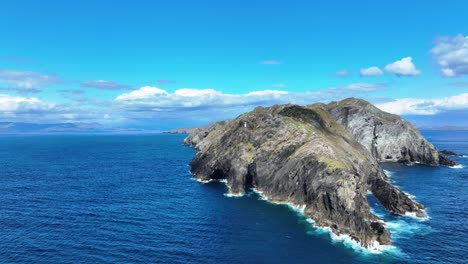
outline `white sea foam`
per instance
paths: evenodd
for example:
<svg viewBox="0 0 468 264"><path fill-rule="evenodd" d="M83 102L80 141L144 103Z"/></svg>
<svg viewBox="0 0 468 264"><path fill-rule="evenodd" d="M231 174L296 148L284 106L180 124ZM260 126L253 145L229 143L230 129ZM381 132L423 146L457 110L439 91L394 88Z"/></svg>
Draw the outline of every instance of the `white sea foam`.
<svg viewBox="0 0 468 264"><path fill-rule="evenodd" d="M395 246L387 245L380 245L380 243L376 241L375 241L370 245L366 248L364 247L358 242L354 240L348 235L340 234L342 235L337 235L330 231L330 235L333 241L336 241L341 242L347 247L363 253L378 254L388 251L398 252L399 251Z"/></svg>
<svg viewBox="0 0 468 264"><path fill-rule="evenodd" d="M203 180L196 178L192 178L195 180L199 182L204 184L209 183L213 181L212 179L207 180Z"/></svg>
<svg viewBox="0 0 468 264"><path fill-rule="evenodd" d="M333 243L340 242L346 247L350 248L361 253L368 254L380 254L386 252L395 253L399 254L400 250L397 247L389 245L380 245L380 242L375 241L367 247L365 247L360 243L350 237L349 235L343 234L338 235L333 232L330 227L320 227L316 226L315 222L312 218L307 218L307 222L309 222L317 230L313 231L318 234L329 234L330 237ZM378 222L383 222L382 220Z"/></svg>
<svg viewBox="0 0 468 264"><path fill-rule="evenodd" d="M410 194L406 192L404 192L406 195L412 199L415 199L417 197L414 195Z"/></svg>
<svg viewBox="0 0 468 264"><path fill-rule="evenodd" d="M294 211L295 211L301 214L304 214L304 211L306 206L305 204L301 205L294 204L289 202L285 202L273 201L266 196L263 192L255 188L252 188L252 191L258 194L260 200L264 200L274 204L282 205L286 205L287 206Z"/></svg>
<svg viewBox="0 0 468 264"><path fill-rule="evenodd" d="M385 226L386 226L391 233L392 234L392 238L397 240L403 237L407 238L415 233L420 234L428 233L432 232L432 230L430 226L426 225L421 222L417 222L409 221L402 219L386 222Z"/></svg>
<svg viewBox="0 0 468 264"><path fill-rule="evenodd" d="M227 197L232 197L237 198L245 196L245 193L236 193L238 194L229 192L227 193L222 194Z"/></svg>
<svg viewBox="0 0 468 264"><path fill-rule="evenodd" d="M215 179L203 180L195 178L191 178L201 183L205 184L213 182L217 182L224 183L227 187L229 192L222 194L227 197L232 197L237 198L245 196L245 193L233 193L231 190L231 189L227 183L227 180L225 179Z"/></svg>
<svg viewBox="0 0 468 264"><path fill-rule="evenodd" d="M405 216L414 218L418 218L415 212L405 212Z"/></svg>
<svg viewBox="0 0 468 264"><path fill-rule="evenodd" d="M217 182L226 183L228 182L224 179L212 179L204 180L196 178L192 178L192 179L204 184L210 183L213 182Z"/></svg>
<svg viewBox="0 0 468 264"><path fill-rule="evenodd" d="M230 186L227 184L227 180L224 179L219 181L223 183L227 186L228 190L228 192L223 194L224 196L228 197L239 198L245 196L245 193L244 192L240 193L233 193Z"/></svg>
<svg viewBox="0 0 468 264"><path fill-rule="evenodd" d="M448 168L457 169L462 169L463 167L463 165L459 164L460 165L451 166Z"/></svg>
<svg viewBox="0 0 468 264"><path fill-rule="evenodd" d="M306 216L304 211L306 207L306 204L299 205L289 202L284 202L274 201L270 199L261 191L255 188L252 188L252 191L258 194L260 200L264 200L270 203L280 205L285 205L298 214L302 216L306 217L306 221L310 223L315 230L312 232L319 234L324 234L328 233L330 237L333 242L340 242L347 247L357 251L358 252L366 254L380 254L384 252L387 252L395 254L401 254L401 251L397 247L389 245L380 245L380 242L374 241L372 245L365 247L359 242L352 239L349 235L341 234L335 234L330 227L321 227L317 226L314 220L307 216ZM230 188L227 184L227 180L217 180L220 182L226 183L226 185L229 189L229 192L224 194L224 196L229 197L240 197L245 196L245 193L235 194L231 193ZM385 224L383 220L378 221Z"/></svg>
<svg viewBox="0 0 468 264"><path fill-rule="evenodd" d="M409 217L415 219L419 221L424 221L429 220L430 217L429 217L425 211L422 211L426 214L425 215L424 217L420 217L414 212L406 212L404 216L407 217Z"/></svg>
<svg viewBox="0 0 468 264"><path fill-rule="evenodd" d="M305 204L301 205L294 204L289 202L281 202L273 201L266 196L265 196L263 192L258 190L254 188L253 191L259 195L259 199L275 204L285 205L297 213L301 215L306 217L306 221L312 225L315 229L313 232L317 234L324 234L329 233L330 237L333 242L339 242L343 243L346 247L351 248L359 252L367 254L380 254L384 252L393 252L398 253L399 249L393 246L381 245L376 241L371 245L369 247L365 247L360 243L353 239L348 235L341 234L339 235L335 234L330 227L321 227L317 226L315 221L311 218L305 215L304 211L306 206Z"/></svg>
<svg viewBox="0 0 468 264"><path fill-rule="evenodd" d="M391 178L393 176L394 172L390 171L383 169L385 170L383 170L386 175L386 176Z"/></svg>
<svg viewBox="0 0 468 264"><path fill-rule="evenodd" d="M261 201L262 200L268 201L268 198L262 193L264 192L257 190L259 189L253 188L252 187L252 191L259 195Z"/></svg>

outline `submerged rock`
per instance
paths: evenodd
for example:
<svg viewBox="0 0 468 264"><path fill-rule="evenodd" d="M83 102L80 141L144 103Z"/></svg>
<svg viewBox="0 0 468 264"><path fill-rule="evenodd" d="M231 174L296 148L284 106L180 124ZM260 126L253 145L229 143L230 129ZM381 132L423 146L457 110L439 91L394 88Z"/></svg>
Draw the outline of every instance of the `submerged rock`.
<svg viewBox="0 0 468 264"><path fill-rule="evenodd" d="M421 163L431 165L442 165L453 166L458 164L447 158L447 156L440 152L422 136L416 127L398 116L382 111L373 105L361 99L353 98L349 98L338 102L333 102L327 105L328 110L335 120L350 132L356 140L369 150L374 158L380 162L388 161L392 162L413 163Z"/></svg>
<svg viewBox="0 0 468 264"><path fill-rule="evenodd" d="M185 139L185 143L194 146L199 151L190 164L193 177L202 180L225 179L232 194L241 194L253 187L260 191L272 201L287 202L300 206L305 206L304 213L311 217L318 226L330 227L335 234L346 234L366 247L376 242L386 245L391 243L390 233L378 217L371 213L366 194L369 190L386 209L395 214L402 215L409 213L423 216L424 206L414 201L399 189L391 184L373 155L351 133L335 120L333 108L323 104L317 104L305 107L290 104L273 106L266 108L260 107L229 122L216 123L204 129L196 130ZM436 160L438 152L434 153Z"/></svg>

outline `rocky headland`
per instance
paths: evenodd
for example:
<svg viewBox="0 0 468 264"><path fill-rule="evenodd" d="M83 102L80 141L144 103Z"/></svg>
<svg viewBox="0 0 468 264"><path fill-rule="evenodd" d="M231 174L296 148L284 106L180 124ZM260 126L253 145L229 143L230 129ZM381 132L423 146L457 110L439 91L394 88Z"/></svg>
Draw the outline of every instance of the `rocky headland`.
<svg viewBox="0 0 468 264"><path fill-rule="evenodd" d="M365 247L391 244L390 233L383 222L371 212L367 199L367 191L371 192L388 211L398 215L412 214L423 217L425 207L411 199L408 195L392 184L379 165L378 161L409 162L417 162L433 165L456 165L422 137L416 128L399 117L381 111L367 102L359 99L350 98L339 102L301 106L291 104L268 107L258 107L251 112L243 114L231 121L218 122L204 128L196 129L184 140L184 144L193 145L198 152L190 164L193 177L204 181L213 180L225 180L232 194L242 194L254 187L272 201L290 203L305 209L304 213L313 219L318 227L331 227L332 232L338 235L347 235Z"/></svg>
<svg viewBox="0 0 468 264"><path fill-rule="evenodd" d="M463 155L461 154L459 154L453 151L447 150L441 150L443 151L439 151L443 154L447 156L463 157Z"/></svg>

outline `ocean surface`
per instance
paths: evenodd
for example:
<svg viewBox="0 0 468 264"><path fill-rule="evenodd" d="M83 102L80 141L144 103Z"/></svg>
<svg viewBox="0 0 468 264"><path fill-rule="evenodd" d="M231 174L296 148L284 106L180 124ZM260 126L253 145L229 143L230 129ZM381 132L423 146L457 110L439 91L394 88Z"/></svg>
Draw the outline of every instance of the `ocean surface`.
<svg viewBox="0 0 468 264"><path fill-rule="evenodd" d="M227 189L223 183L215 182L204 184L191 179L188 164L195 153L193 149L182 145L183 135L51 135L47 136L0 136L0 263L315 263L466 263L468 256L468 158L454 158L463 168L432 167L419 165L383 164L384 168L398 186L428 207L429 219L424 221L408 217L398 217L387 214L370 195L369 200L376 214L384 217L392 233L394 246L378 254L362 250L345 241L334 240L326 230L314 228L308 219L288 206L269 203L254 193L238 198L226 197ZM438 148L452 150L468 156L468 131L423 131L424 135Z"/></svg>

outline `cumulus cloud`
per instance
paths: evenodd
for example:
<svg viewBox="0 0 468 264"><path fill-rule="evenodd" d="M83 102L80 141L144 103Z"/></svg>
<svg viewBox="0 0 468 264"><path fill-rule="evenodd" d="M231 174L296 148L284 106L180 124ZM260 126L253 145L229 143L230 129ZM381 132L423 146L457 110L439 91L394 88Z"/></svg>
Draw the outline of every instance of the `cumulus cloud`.
<svg viewBox="0 0 468 264"><path fill-rule="evenodd" d="M156 82L160 85L163 85L174 84L177 82L170 80L163 79L159 80Z"/></svg>
<svg viewBox="0 0 468 264"><path fill-rule="evenodd" d="M385 70L398 76L413 76L420 75L421 71L417 69L416 68L412 61L412 57L406 57L394 62L387 65L386 64Z"/></svg>
<svg viewBox="0 0 468 264"><path fill-rule="evenodd" d="M29 62L29 60L24 58L16 57L5 57L3 58L6 62L7 61L18 63L25 63Z"/></svg>
<svg viewBox="0 0 468 264"><path fill-rule="evenodd" d="M468 88L468 81L466 82L456 82L448 83L448 86L459 88Z"/></svg>
<svg viewBox="0 0 468 264"><path fill-rule="evenodd" d="M230 94L212 89L193 89L187 88L179 89L172 93L160 88L148 86L126 93L120 95L115 98L115 103L123 109L134 111L187 111L195 109L230 109L240 107L252 107L260 105L266 106L278 103L286 103L309 104L315 101L334 100L348 96L363 94L385 89L385 84L365 83L355 83L337 87L335 87L312 92L293 93L281 90L269 90L255 91L243 94Z"/></svg>
<svg viewBox="0 0 468 264"><path fill-rule="evenodd" d="M336 76L341 77L346 77L349 73L349 71L345 69L346 70L342 70L335 73Z"/></svg>
<svg viewBox="0 0 468 264"><path fill-rule="evenodd" d="M283 88L287 86L284 84L279 83L277 84L273 84L272 87L277 88Z"/></svg>
<svg viewBox="0 0 468 264"><path fill-rule="evenodd" d="M37 111L46 111L51 109L56 106L53 104L43 102L37 98L33 97L30 98L18 96L13 96L4 94L0 94L0 113L7 115L14 115L27 112L30 113Z"/></svg>
<svg viewBox="0 0 468 264"><path fill-rule="evenodd" d="M262 61L261 64L268 65L277 65L281 64L281 62L276 60L264 60L266 61Z"/></svg>
<svg viewBox="0 0 468 264"><path fill-rule="evenodd" d="M341 87L328 89L329 90L333 90L343 92L352 92L356 93L365 92L370 92L382 90L386 88L386 84L374 83L353 83L351 84L345 85Z"/></svg>
<svg viewBox="0 0 468 264"><path fill-rule="evenodd" d="M92 107L84 107L81 103L77 104L60 104L44 101L38 98L34 97L15 96L4 94L0 94L0 122L13 122L36 123L56 123L79 122L103 122L102 114L107 108L96 105Z"/></svg>
<svg viewBox="0 0 468 264"><path fill-rule="evenodd" d="M266 101L279 101L284 96L289 93L285 91L273 90L258 91L240 95L228 94L212 89L193 89L185 88L176 90L174 93L170 93L165 90L155 87L146 86L128 93L125 93L116 97L115 101L124 106L134 106L147 107L151 110L194 108L225 107L229 107L243 105L251 105L260 104Z"/></svg>
<svg viewBox="0 0 468 264"><path fill-rule="evenodd" d="M38 73L28 71L6 70L0 70L0 82L8 83L14 86L12 87L1 87L2 90L14 90L26 92L38 92L42 88L46 87L53 84L60 83L61 81L59 78L53 75L46 75Z"/></svg>
<svg viewBox="0 0 468 264"><path fill-rule="evenodd" d="M2 94L0 94L0 111L5 112L9 112L14 111L21 107L21 105L31 105L38 104L39 100L36 98L26 98L17 96L13 96Z"/></svg>
<svg viewBox="0 0 468 264"><path fill-rule="evenodd" d="M454 96L435 99L426 99L410 98L398 99L394 101L378 104L377 107L384 111L400 115L432 115L440 113L446 111L453 110L468 109L468 93L458 95Z"/></svg>
<svg viewBox="0 0 468 264"><path fill-rule="evenodd" d="M375 66L371 66L373 67L365 68L360 70L360 75L361 77L374 76L378 76L383 75L383 71L379 68Z"/></svg>
<svg viewBox="0 0 468 264"><path fill-rule="evenodd" d="M124 101L137 100L141 99L144 100L146 99L155 97L157 95L168 95L168 94L165 90L154 87L149 86L145 86L137 90L135 90L129 93L125 93L121 95L120 95L115 99L118 101Z"/></svg>
<svg viewBox="0 0 468 264"><path fill-rule="evenodd" d="M443 37L439 38L435 41L435 45L430 52L437 63L440 66L442 75L449 77L456 77L466 75L468 75L468 36L458 35L454 37Z"/></svg>
<svg viewBox="0 0 468 264"><path fill-rule="evenodd" d="M291 103L305 105L317 102L324 102L343 99L352 96L366 97L370 93L384 89L386 84L364 83L355 83L346 85L313 91L299 92L290 92L278 89L255 91L242 94L231 94L212 89L199 89L185 88L170 92L157 87L146 86L130 92L121 94L114 99L113 118L118 114L123 117L129 122L151 122L158 121L167 124L171 122L187 122L193 124L198 124L212 122L218 120L233 118L241 113L249 111L258 106L270 106L274 104L280 104Z"/></svg>
<svg viewBox="0 0 468 264"><path fill-rule="evenodd" d="M99 89L104 90L129 90L134 89L131 87L133 86L120 84L116 82L103 80L96 80L92 81L85 81L80 84L84 87L87 87Z"/></svg>
<svg viewBox="0 0 468 264"><path fill-rule="evenodd" d="M87 92L84 90L66 89L63 89L56 91L59 92L62 97L75 101L79 101L81 102L86 100L84 96L84 94Z"/></svg>
<svg viewBox="0 0 468 264"><path fill-rule="evenodd" d="M3 91L17 92L19 94L26 94L39 93L43 90L35 88L29 88L11 87L0 87L0 90Z"/></svg>
<svg viewBox="0 0 468 264"><path fill-rule="evenodd" d="M353 83L346 85L324 89L315 92L301 93L295 94L295 103L300 104L309 104L315 101L324 101L339 100L343 99L347 97L356 96L365 96L366 94L386 89L386 85L377 83Z"/></svg>

